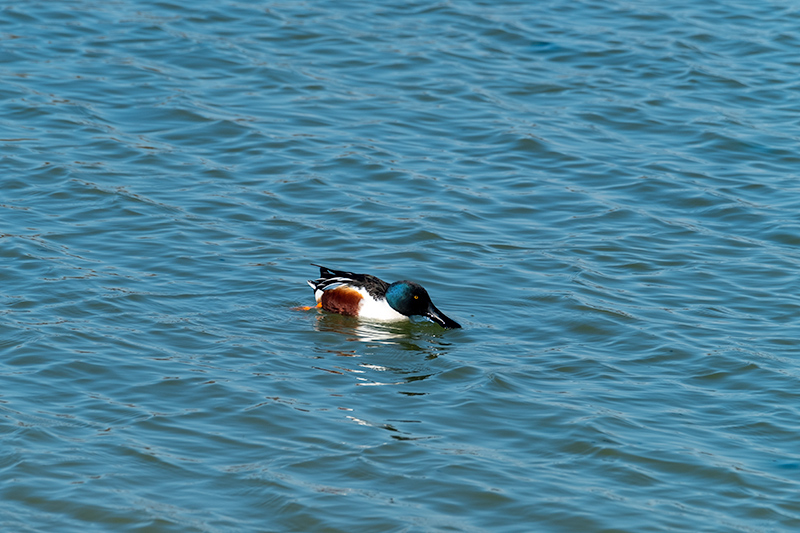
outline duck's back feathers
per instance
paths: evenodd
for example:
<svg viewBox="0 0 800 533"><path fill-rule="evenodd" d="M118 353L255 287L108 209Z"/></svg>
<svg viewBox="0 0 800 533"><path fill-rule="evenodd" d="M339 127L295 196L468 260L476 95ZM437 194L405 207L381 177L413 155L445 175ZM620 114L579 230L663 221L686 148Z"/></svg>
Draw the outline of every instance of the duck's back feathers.
<svg viewBox="0 0 800 533"><path fill-rule="evenodd" d="M309 280L309 285L317 291L323 291L336 285L342 285L357 288L362 288L366 290L369 295L376 299L384 297L389 284L374 276L366 274L358 274L350 272L330 269L316 264L311 264L320 268L320 278L313 280Z"/></svg>

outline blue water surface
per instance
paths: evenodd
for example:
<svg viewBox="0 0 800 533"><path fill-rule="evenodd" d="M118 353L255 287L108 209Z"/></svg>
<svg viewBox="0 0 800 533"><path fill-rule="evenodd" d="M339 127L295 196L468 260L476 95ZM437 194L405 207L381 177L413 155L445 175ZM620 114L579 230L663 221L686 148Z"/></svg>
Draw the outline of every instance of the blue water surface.
<svg viewBox="0 0 800 533"><path fill-rule="evenodd" d="M7 531L287 532L461 531L468 532L780 532L800 529L800 395L798 270L800 263L799 9L794 3L566 1L520 2L172 2L0 2L0 529ZM438 308L465 327L449 331L427 321L378 323L296 307L313 304L311 263L425 285Z"/></svg>

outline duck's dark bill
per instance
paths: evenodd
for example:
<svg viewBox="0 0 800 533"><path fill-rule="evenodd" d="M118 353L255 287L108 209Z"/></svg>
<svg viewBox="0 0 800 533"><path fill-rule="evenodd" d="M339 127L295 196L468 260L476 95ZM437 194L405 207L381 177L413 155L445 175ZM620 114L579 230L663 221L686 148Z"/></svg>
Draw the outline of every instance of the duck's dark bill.
<svg viewBox="0 0 800 533"><path fill-rule="evenodd" d="M450 329L461 328L461 325L449 318L438 310L436 307L431 304L425 316L431 319L431 320L445 328Z"/></svg>

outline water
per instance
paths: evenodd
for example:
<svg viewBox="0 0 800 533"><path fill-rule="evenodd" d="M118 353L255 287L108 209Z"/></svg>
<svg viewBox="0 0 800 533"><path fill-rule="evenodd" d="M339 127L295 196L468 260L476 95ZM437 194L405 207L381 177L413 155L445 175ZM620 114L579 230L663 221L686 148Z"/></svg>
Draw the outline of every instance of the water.
<svg viewBox="0 0 800 533"><path fill-rule="evenodd" d="M5 2L0 13L0 293L3 305L0 321L0 523L3 531L467 531L718 531L779 532L800 528L800 429L797 272L800 265L798 153L798 9L791 2L416 2L412 3L304 2L119 2ZM448 332L431 323L377 324L291 308L312 303L310 262L424 284L441 310L465 326Z"/></svg>

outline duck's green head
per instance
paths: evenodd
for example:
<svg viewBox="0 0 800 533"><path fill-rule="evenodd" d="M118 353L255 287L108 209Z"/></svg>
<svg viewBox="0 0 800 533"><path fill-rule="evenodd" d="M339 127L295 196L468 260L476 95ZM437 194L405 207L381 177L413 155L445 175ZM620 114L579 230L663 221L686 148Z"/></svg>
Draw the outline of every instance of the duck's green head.
<svg viewBox="0 0 800 533"><path fill-rule="evenodd" d="M433 304L426 290L418 284L407 280L403 280L391 284L388 288L386 294L386 300L391 307L400 313L407 316L422 316L426 317L445 328L452 329L461 327L458 323L449 318L438 310Z"/></svg>

